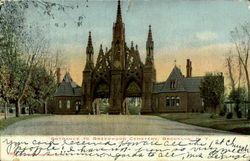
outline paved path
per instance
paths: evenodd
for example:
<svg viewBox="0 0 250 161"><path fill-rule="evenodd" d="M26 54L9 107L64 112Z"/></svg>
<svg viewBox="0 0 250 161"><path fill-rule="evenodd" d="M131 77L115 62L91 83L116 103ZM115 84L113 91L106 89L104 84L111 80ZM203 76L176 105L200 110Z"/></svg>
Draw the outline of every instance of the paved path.
<svg viewBox="0 0 250 161"><path fill-rule="evenodd" d="M119 115L58 115L51 116L26 120L13 124L0 133L3 135L223 135L232 134L232 133L194 126L181 123L164 119L156 116L148 116L140 115L136 116L130 115L131 116Z"/></svg>

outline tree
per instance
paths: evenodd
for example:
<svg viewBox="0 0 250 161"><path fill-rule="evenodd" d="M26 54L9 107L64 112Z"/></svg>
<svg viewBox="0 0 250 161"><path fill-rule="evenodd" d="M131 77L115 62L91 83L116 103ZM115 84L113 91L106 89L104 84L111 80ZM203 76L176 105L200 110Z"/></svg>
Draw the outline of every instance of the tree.
<svg viewBox="0 0 250 161"><path fill-rule="evenodd" d="M31 114L33 110L36 107L42 106L47 103L48 99L49 99L54 96L56 89L56 83L54 77L54 76L47 72L44 66L40 65L32 70L31 74L32 78L32 80L30 81L28 93L27 97L25 99L25 103L29 106L29 110ZM45 106L45 110L46 112L46 108Z"/></svg>
<svg viewBox="0 0 250 161"><path fill-rule="evenodd" d="M237 88L233 90L232 89L228 97L230 101L231 101L235 102L236 106L235 107L235 111L237 115L240 118L241 117L240 104L241 103L245 101L247 97L246 89L244 88L239 88L241 87Z"/></svg>
<svg viewBox="0 0 250 161"><path fill-rule="evenodd" d="M248 23L237 28L237 26L231 33L232 40L235 48L240 65L242 65L245 76L247 88L248 94L248 101L250 101L250 85L249 70L248 72L249 66L249 61L250 43L250 24ZM250 112L249 112L248 113L248 119L250 119ZM248 111L250 111L250 105L249 103L248 110Z"/></svg>
<svg viewBox="0 0 250 161"><path fill-rule="evenodd" d="M0 88L3 90L0 90L0 97L4 98L5 102L14 103L16 106L16 116L19 117L20 115L20 105L24 102L26 97L34 95L29 85L31 81L30 78L33 70L40 61L41 56L44 52L43 49L45 49L42 39L37 39L43 37L38 37L34 35L40 32L30 33L32 24L27 25L25 17L25 12L28 8L33 7L37 8L37 11L41 11L50 18L55 18L53 11L61 11L65 13L67 9L72 9L81 7L79 3L72 3L69 5L66 3L62 4L41 0L21 0L19 1L4 1L0 3L0 53L1 51L0 60L0 67L2 67L1 73ZM80 15L77 19L76 23L78 27L82 26L82 23L84 15ZM49 71L51 72L51 75L53 75L53 71Z"/></svg>
<svg viewBox="0 0 250 161"><path fill-rule="evenodd" d="M214 73L207 73L201 81L200 89L201 93L201 98L205 99L204 100L205 107L212 107L213 112L217 112L216 111L217 106L221 104L223 102L224 98L224 78L222 74L223 73L212 74Z"/></svg>

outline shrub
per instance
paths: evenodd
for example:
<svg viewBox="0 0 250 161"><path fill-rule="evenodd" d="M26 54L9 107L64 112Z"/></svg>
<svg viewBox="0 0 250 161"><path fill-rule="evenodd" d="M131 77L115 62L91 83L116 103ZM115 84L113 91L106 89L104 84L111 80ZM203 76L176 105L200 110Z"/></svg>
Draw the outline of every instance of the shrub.
<svg viewBox="0 0 250 161"><path fill-rule="evenodd" d="M233 113L231 112L229 113L228 113L226 117L228 118L226 119L231 119L233 117Z"/></svg>
<svg viewBox="0 0 250 161"><path fill-rule="evenodd" d="M140 112L140 108L135 106L130 106L129 108L128 106L129 113L132 115L138 115Z"/></svg>
<svg viewBox="0 0 250 161"><path fill-rule="evenodd" d="M9 113L13 113L13 109L11 107L9 110Z"/></svg>
<svg viewBox="0 0 250 161"><path fill-rule="evenodd" d="M25 108L23 108L25 107L21 108L21 114L26 114Z"/></svg>
<svg viewBox="0 0 250 161"><path fill-rule="evenodd" d="M242 118L242 113L243 112L239 111L236 113L238 118Z"/></svg>
<svg viewBox="0 0 250 161"><path fill-rule="evenodd" d="M212 119L216 118L215 117L215 114L213 114L209 117Z"/></svg>

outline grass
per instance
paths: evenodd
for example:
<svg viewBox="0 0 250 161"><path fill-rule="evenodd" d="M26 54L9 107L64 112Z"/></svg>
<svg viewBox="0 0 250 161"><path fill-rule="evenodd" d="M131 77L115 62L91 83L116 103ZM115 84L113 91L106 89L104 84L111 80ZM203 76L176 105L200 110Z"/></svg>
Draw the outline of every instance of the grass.
<svg viewBox="0 0 250 161"><path fill-rule="evenodd" d="M216 115L214 118L210 118L211 114L207 113L170 113L166 114L159 114L158 116L162 117L163 118L180 122L194 125L211 128L215 129L228 131L235 132L243 134L250 134L250 120L246 120L245 118L238 119L238 118L227 119L224 115L224 117Z"/></svg>
<svg viewBox="0 0 250 161"><path fill-rule="evenodd" d="M48 114L43 114L39 115L30 115L18 117L13 117L5 119L7 120L1 119L0 120L0 131L1 131L6 128L10 125L20 121L30 119L43 117L47 116L51 116Z"/></svg>

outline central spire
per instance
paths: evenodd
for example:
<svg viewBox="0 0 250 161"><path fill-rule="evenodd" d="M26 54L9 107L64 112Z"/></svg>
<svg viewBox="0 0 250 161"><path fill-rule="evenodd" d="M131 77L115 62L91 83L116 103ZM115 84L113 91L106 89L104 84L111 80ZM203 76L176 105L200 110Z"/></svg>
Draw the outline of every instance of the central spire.
<svg viewBox="0 0 250 161"><path fill-rule="evenodd" d="M121 11L120 0L118 0L117 12L116 23L122 23L122 18Z"/></svg>
<svg viewBox="0 0 250 161"><path fill-rule="evenodd" d="M117 14L116 21L113 25L113 40L112 42L114 47L115 45L116 44L121 44L125 43L125 32L124 25L122 21L121 5L121 4L120 0L118 0L117 10Z"/></svg>

